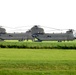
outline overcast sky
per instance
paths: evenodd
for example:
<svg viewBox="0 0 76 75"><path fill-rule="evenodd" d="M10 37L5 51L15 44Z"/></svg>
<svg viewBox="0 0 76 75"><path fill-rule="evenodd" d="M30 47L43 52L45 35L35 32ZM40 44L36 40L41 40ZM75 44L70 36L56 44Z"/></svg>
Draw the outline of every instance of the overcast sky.
<svg viewBox="0 0 76 75"><path fill-rule="evenodd" d="M23 27L24 29L24 26L29 28L29 29L34 25L40 25L42 27L48 27L46 28L50 27L49 28L53 27L51 28L64 29L75 29L76 31L76 0L0 0L0 26L2 26L6 28L7 28L7 30L8 32L13 29L15 27L17 31L19 26L20 29L21 28ZM12 29L10 29L11 27Z"/></svg>

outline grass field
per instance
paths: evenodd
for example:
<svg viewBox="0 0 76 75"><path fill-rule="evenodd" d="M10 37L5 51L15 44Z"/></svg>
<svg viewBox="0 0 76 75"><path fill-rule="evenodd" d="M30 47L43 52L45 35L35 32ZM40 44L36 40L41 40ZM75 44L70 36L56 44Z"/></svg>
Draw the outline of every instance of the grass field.
<svg viewBox="0 0 76 75"><path fill-rule="evenodd" d="M66 48L65 50L59 49L60 50L56 49L13 49L9 48L11 49L7 48L9 49L6 48L2 49L4 48L0 48L0 75L76 75L76 50L72 49L67 50Z"/></svg>
<svg viewBox="0 0 76 75"><path fill-rule="evenodd" d="M67 42L66 40L66 42L62 42L52 41L53 42L49 41L51 42L46 41L40 42L29 42L31 41L26 42L22 42L14 41L11 40L9 41L0 42L0 48L18 48L31 49L76 49L76 39L75 41L71 41Z"/></svg>

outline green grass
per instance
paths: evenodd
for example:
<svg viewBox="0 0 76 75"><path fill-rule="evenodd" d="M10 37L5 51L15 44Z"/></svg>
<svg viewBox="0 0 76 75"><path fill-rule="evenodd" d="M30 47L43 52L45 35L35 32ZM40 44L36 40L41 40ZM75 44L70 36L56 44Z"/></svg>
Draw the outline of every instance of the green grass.
<svg viewBox="0 0 76 75"><path fill-rule="evenodd" d="M1 71L0 69L0 75L76 75L76 71L49 71L51 72L47 71L27 71L15 70L9 71L11 70L3 70Z"/></svg>
<svg viewBox="0 0 76 75"><path fill-rule="evenodd" d="M0 48L0 75L76 75L76 50L72 49L66 50L68 49L62 50L64 49L58 49L60 50L56 49L13 49L3 48L5 49Z"/></svg>
<svg viewBox="0 0 76 75"><path fill-rule="evenodd" d="M0 60L32 60L30 61L35 60L35 61L38 60L36 61L40 60L38 61L43 60L47 61L54 60L75 60L76 58L76 50L68 49L70 50L64 49L66 50L61 49L57 50L59 49L5 49L7 48L3 49L1 47L0 52Z"/></svg>
<svg viewBox="0 0 76 75"><path fill-rule="evenodd" d="M0 48L18 48L31 49L76 49L76 41L72 41L66 42L68 41L64 42L56 42L58 41L49 42L45 41L47 42L42 41L44 42L29 42L31 41L27 42L23 42L9 41L5 42L4 40L4 42L0 42Z"/></svg>

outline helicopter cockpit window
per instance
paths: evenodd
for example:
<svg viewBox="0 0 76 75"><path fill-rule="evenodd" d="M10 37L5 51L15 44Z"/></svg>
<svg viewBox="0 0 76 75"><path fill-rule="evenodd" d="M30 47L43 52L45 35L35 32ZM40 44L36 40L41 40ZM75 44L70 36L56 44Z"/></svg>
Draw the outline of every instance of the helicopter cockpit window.
<svg viewBox="0 0 76 75"><path fill-rule="evenodd" d="M10 35L8 36L12 37L14 36Z"/></svg>
<svg viewBox="0 0 76 75"><path fill-rule="evenodd" d="M49 34L47 37L51 37Z"/></svg>

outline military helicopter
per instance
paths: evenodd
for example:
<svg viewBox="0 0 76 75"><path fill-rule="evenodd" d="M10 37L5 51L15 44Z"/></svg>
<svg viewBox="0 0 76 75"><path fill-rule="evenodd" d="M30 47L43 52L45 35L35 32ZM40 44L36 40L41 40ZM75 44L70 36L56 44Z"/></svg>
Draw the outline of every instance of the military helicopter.
<svg viewBox="0 0 76 75"><path fill-rule="evenodd" d="M12 33L7 33L5 28L0 27L0 39L1 41L6 40L16 40L21 41L28 40L26 41L31 40L35 42L49 41L59 41L57 42L66 41L72 41L76 39L76 32L75 34L73 29L70 29L64 33L45 33L43 28L39 27L38 25L34 25L31 29L23 33L14 33L16 32Z"/></svg>

